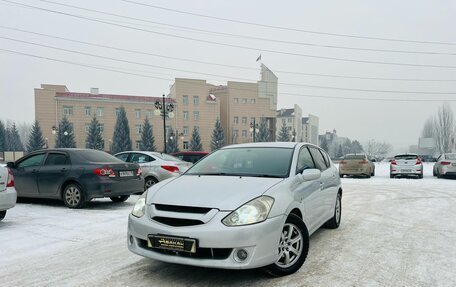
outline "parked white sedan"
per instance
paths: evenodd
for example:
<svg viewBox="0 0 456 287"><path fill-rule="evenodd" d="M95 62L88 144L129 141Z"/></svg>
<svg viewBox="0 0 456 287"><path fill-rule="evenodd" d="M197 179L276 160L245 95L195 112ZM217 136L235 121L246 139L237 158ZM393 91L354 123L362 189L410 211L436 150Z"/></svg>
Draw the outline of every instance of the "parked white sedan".
<svg viewBox="0 0 456 287"><path fill-rule="evenodd" d="M7 210L15 206L17 198L17 194L14 185L14 179L13 175L9 169L0 165L0 222L5 216Z"/></svg>
<svg viewBox="0 0 456 287"><path fill-rule="evenodd" d="M420 157L416 154L397 154L394 158L390 163L390 179L399 176L416 176L419 178L423 178L423 164Z"/></svg>
<svg viewBox="0 0 456 287"><path fill-rule="evenodd" d="M325 151L314 145L301 143L281 143L276 142L234 145L222 148L209 155L197 163L181 176L162 181L153 186L139 198L129 218L128 231L128 248L133 252L142 256L166 262L216 268L237 269L246 269L265 267L268 272L274 275L287 275L297 271L305 261L309 246L309 236L323 225L329 228L337 228L340 224L342 190L337 168L333 164Z"/></svg>
<svg viewBox="0 0 456 287"><path fill-rule="evenodd" d="M445 176L456 176L456 153L446 153L448 154L443 154L438 157L437 161L434 165L433 170L433 175L439 177L439 178Z"/></svg>

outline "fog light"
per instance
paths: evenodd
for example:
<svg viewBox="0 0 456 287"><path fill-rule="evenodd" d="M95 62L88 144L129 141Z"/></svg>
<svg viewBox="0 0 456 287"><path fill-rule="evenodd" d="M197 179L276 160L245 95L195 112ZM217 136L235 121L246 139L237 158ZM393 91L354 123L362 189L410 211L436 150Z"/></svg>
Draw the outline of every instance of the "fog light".
<svg viewBox="0 0 456 287"><path fill-rule="evenodd" d="M129 244L132 245L133 244L133 240L134 240L132 235L130 235L129 238Z"/></svg>
<svg viewBox="0 0 456 287"><path fill-rule="evenodd" d="M248 252L247 251L243 249L239 249L238 251L237 249L236 255L236 259L237 257L238 261L242 261L246 260L248 256Z"/></svg>

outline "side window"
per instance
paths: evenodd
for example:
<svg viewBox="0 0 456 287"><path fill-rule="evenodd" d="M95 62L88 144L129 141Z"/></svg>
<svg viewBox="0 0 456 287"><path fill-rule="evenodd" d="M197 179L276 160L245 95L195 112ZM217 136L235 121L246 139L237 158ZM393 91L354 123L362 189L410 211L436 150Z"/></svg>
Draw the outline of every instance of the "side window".
<svg viewBox="0 0 456 287"><path fill-rule="evenodd" d="M296 170L296 174L300 173L304 170L306 169L315 168L315 164L314 163L311 155L307 147L303 147L300 151L298 157L297 167Z"/></svg>
<svg viewBox="0 0 456 287"><path fill-rule="evenodd" d="M116 157L121 160L126 162L128 158L129 154L128 153L124 153L124 154L117 155Z"/></svg>
<svg viewBox="0 0 456 287"><path fill-rule="evenodd" d="M18 164L18 167L23 168L27 167L40 166L45 154L43 153L44 154L40 154L34 155L22 161Z"/></svg>
<svg viewBox="0 0 456 287"><path fill-rule="evenodd" d="M44 164L45 165L47 166L52 165L65 165L70 164L70 161L68 156L64 154L56 153L49 153Z"/></svg>
<svg viewBox="0 0 456 287"><path fill-rule="evenodd" d="M149 162L151 161L151 157L148 156L143 154L135 153L134 155L133 153L129 161L129 162L136 163L144 163Z"/></svg>
<svg viewBox="0 0 456 287"><path fill-rule="evenodd" d="M316 165L316 167L322 171L326 170L327 168L326 163L322 155L318 149L311 147L309 148Z"/></svg>
<svg viewBox="0 0 456 287"><path fill-rule="evenodd" d="M321 150L319 150L323 156L326 164L327 168L329 168L331 164L330 159L328 155L325 151Z"/></svg>

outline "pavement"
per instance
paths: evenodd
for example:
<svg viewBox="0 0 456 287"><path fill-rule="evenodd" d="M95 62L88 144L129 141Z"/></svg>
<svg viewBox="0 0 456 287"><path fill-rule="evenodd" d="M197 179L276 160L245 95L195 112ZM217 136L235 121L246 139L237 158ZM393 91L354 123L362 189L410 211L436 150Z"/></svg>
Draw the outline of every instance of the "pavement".
<svg viewBox="0 0 456 287"><path fill-rule="evenodd" d="M233 286L456 286L456 220L456 180L432 178L432 164L425 164L425 179L389 179L388 163L377 163L376 176L370 179L358 178L342 178L344 191L341 228L335 230L321 229L311 236L309 254L302 268L295 274L279 278L273 278L258 270L237 271L201 268L163 263L143 258L129 252L126 246L127 218L138 196L133 196L125 203L112 203L109 199L93 200L85 209L77 210L67 209L60 201L36 200L22 201L7 213L6 218L0 222L0 286Z"/></svg>

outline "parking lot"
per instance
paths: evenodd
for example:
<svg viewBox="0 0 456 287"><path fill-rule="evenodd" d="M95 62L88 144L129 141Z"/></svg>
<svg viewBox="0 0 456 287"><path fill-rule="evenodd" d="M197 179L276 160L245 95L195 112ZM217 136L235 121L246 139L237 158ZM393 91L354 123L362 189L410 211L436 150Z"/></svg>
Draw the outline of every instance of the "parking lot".
<svg viewBox="0 0 456 287"><path fill-rule="evenodd" d="M124 203L112 203L109 199L90 201L85 209L78 210L68 209L60 201L30 200L19 202L15 208L9 210L4 221L0 222L0 276L3 286L244 286L455 286L456 254L456 180L432 178L432 164L425 164L424 179L389 179L388 163L378 163L376 167L376 176L370 179L358 178L346 178L342 179L344 191L341 228L334 230L320 229L311 237L309 256L300 271L290 276L279 278L272 278L258 270L236 271L208 269L167 264L142 258L129 252L126 246L127 218L138 196L132 197Z"/></svg>

